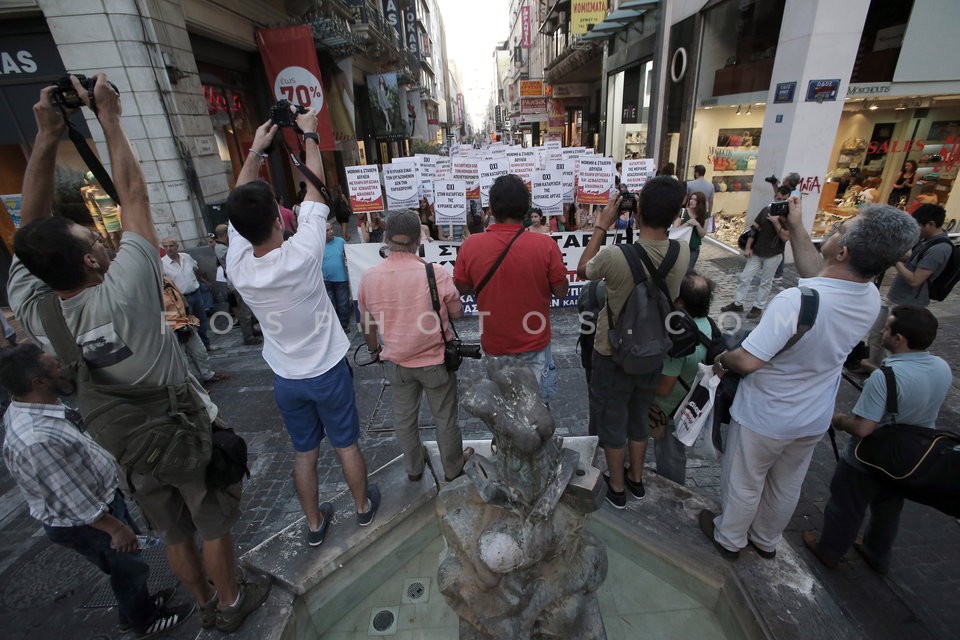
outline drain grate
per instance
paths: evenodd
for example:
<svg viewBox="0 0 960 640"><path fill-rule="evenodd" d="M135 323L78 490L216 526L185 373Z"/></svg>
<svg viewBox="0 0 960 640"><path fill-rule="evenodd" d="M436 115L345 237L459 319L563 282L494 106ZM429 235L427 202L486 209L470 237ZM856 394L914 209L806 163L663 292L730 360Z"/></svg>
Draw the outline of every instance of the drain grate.
<svg viewBox="0 0 960 640"><path fill-rule="evenodd" d="M398 607L380 607L372 610L369 631L369 636L384 636L395 635L397 631L397 627Z"/></svg>
<svg viewBox="0 0 960 640"><path fill-rule="evenodd" d="M430 582L430 578L412 578L404 580L401 598L401 604L422 604L429 601Z"/></svg>
<svg viewBox="0 0 960 640"><path fill-rule="evenodd" d="M171 586L177 586L177 580L168 565L164 546L143 549L141 553L144 560L150 567L150 572L147 584L150 593L156 593ZM94 608L104 608L116 606L117 604L109 579L102 579L97 587L80 607L85 609Z"/></svg>

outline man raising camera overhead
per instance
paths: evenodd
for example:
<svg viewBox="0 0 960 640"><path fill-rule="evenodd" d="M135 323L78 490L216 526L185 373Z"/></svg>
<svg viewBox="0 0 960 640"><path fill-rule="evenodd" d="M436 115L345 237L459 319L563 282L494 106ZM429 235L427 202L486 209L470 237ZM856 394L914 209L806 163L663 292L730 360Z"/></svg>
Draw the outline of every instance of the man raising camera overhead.
<svg viewBox="0 0 960 640"><path fill-rule="evenodd" d="M226 207L230 222L227 270L234 285L261 323L264 337L263 356L275 374L275 398L294 448L294 485L307 521L306 542L311 546L321 545L334 514L332 503L319 504L317 469L320 441L326 436L336 451L355 504L358 525L370 525L381 500L377 486L367 486L367 467L358 443L360 432L351 369L345 357L350 346L325 287L322 270L329 210L323 185L309 180L306 196L301 206L298 232L286 241L272 186L257 179L261 164L280 128L270 119L257 129L253 143ZM273 112L284 126L294 127L304 137L307 167L315 176L322 174L316 112L288 105L291 115L296 108L296 121Z"/></svg>

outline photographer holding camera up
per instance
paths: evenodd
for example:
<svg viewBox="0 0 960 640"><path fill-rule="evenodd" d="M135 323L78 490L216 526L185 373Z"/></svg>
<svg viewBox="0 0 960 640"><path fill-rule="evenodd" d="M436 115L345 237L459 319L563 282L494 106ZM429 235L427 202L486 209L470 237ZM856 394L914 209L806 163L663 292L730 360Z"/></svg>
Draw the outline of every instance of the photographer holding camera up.
<svg viewBox="0 0 960 640"><path fill-rule="evenodd" d="M329 210L326 189L316 176L322 173L316 112L281 102L271 112L272 118L258 128L236 186L228 198L226 208L230 222L227 270L235 287L260 321L264 336L263 357L275 374L275 398L294 448L294 485L308 524L305 541L312 547L322 543L335 512L330 501L318 506L319 497L317 471L320 441L326 436L336 451L355 504L358 524L365 527L371 523L381 500L377 487L367 485L367 467L358 443L360 431L351 370L345 356L350 346L324 285L322 266ZM273 145L281 126L289 127L302 136L306 154L307 193L301 205L298 232L285 242L284 229L272 186L257 179L260 166Z"/></svg>
<svg viewBox="0 0 960 640"><path fill-rule="evenodd" d="M744 303L750 291L753 278L759 273L760 279L753 307L745 318L758 319L762 314L771 290L776 271L781 262L789 236L789 232L782 223L787 214L787 201L791 194L791 186L785 185L778 188L774 197L774 202L764 207L757 215L752 225L753 235L747 239L743 253L747 261L739 277L740 283L736 291L734 301L720 309L724 312L743 312Z"/></svg>
<svg viewBox="0 0 960 640"><path fill-rule="evenodd" d="M465 460L472 451L463 451L458 419L457 373L444 365L445 341L454 340L449 321L463 316L463 306L450 274L440 266L426 263L417 255L420 244L420 219L413 211L396 211L387 216L385 235L389 254L385 261L363 274L357 296L364 338L371 356L383 361L385 375L392 385L395 434L404 453L404 464L409 480L414 483L421 479L425 463L424 449L419 437L419 419L421 396L425 392L436 423L436 436L446 480L450 481L461 474ZM434 312L426 268L433 269L440 315ZM378 343L378 333L383 342L382 348Z"/></svg>

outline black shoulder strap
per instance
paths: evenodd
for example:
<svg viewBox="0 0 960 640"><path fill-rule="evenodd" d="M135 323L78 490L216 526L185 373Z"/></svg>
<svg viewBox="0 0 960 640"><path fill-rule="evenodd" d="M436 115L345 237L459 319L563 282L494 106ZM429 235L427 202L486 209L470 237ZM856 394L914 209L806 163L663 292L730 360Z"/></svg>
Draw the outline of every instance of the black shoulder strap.
<svg viewBox="0 0 960 640"><path fill-rule="evenodd" d="M78 129L76 129L64 113L64 118L67 124L68 135L80 155L103 189L119 207L121 204L111 177L104 167L100 160L90 147L83 135Z"/></svg>
<svg viewBox="0 0 960 640"><path fill-rule="evenodd" d="M507 245L496 261L474 290L474 298L478 299L480 293L492 277L503 261L512 245L525 231L523 225Z"/></svg>
<svg viewBox="0 0 960 640"><path fill-rule="evenodd" d="M673 305L673 300L666 285L666 278L672 268L676 262L679 252L679 242L670 239L667 252L658 269L654 266L652 261L641 245L634 245L638 251L641 259L647 270L667 299L672 309Z"/></svg>
<svg viewBox="0 0 960 640"><path fill-rule="evenodd" d="M886 384L886 412L891 415L895 423L898 412L897 384L894 372L892 368L888 366L882 366L881 369L885 378Z"/></svg>
<svg viewBox="0 0 960 640"><path fill-rule="evenodd" d="M642 282L646 280L646 276L637 252L637 245L627 244L614 245L620 249L631 271L635 287ZM612 311L610 307L608 298L604 306L606 307L608 319L608 328L613 329L615 326ZM628 297L632 294L632 289ZM625 299L624 304L627 304Z"/></svg>
<svg viewBox="0 0 960 640"><path fill-rule="evenodd" d="M52 293L40 299L38 306L41 322L46 336L56 352L65 365L78 361L82 362L82 352L69 330L61 310L59 297Z"/></svg>
<svg viewBox="0 0 960 640"><path fill-rule="evenodd" d="M782 353L796 344L814 325L817 317L819 306L819 295L817 291L808 287L801 286L799 288L801 292L801 301L796 332L775 355Z"/></svg>
<svg viewBox="0 0 960 640"><path fill-rule="evenodd" d="M438 318L440 330L440 337L444 345L447 341L442 317L440 301L434 271L433 264L429 262L425 264L426 275L433 309ZM453 331L454 335L458 337L456 330L452 322L448 322Z"/></svg>
<svg viewBox="0 0 960 640"><path fill-rule="evenodd" d="M920 251L917 257L917 262L919 262L928 251L934 246L940 244L952 244L951 239L947 236L938 236L925 245Z"/></svg>

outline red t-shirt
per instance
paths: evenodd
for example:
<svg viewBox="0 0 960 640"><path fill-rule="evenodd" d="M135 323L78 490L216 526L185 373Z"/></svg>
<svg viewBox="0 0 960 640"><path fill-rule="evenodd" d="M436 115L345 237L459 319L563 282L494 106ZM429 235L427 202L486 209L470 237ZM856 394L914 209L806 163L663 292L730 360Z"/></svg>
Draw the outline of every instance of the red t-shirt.
<svg viewBox="0 0 960 640"><path fill-rule="evenodd" d="M502 263L483 289L477 302L481 317L481 344L484 352L493 355L539 351L547 347L551 336L549 320L550 315L551 287L562 283L568 275L558 244L548 234L522 233L513 244ZM475 288L485 276L509 243L521 228L520 224L493 224L484 233L469 236L458 252L454 270L454 282Z"/></svg>

